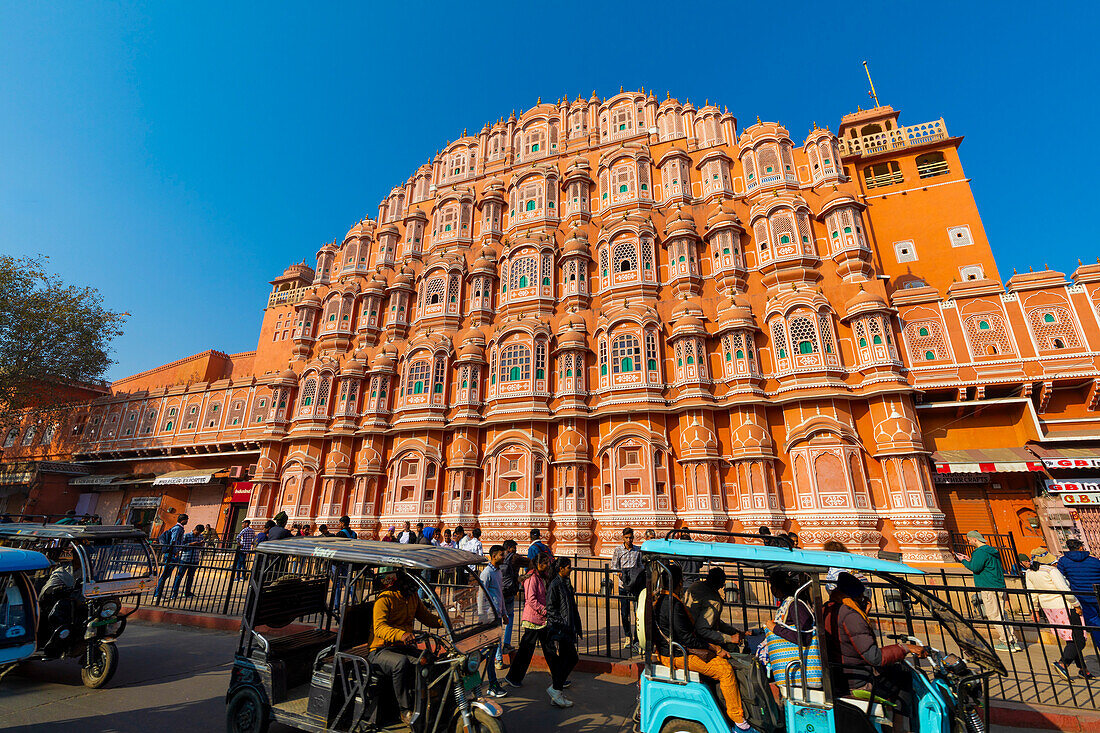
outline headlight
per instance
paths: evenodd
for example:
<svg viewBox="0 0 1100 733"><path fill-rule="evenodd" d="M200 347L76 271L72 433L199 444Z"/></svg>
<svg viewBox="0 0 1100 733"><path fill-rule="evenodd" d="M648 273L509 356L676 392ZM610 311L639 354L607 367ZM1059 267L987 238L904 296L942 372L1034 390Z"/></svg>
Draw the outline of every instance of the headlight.
<svg viewBox="0 0 1100 733"><path fill-rule="evenodd" d="M116 615L119 609L119 604L114 601L107 601L101 606L99 615L104 619L112 617Z"/></svg>

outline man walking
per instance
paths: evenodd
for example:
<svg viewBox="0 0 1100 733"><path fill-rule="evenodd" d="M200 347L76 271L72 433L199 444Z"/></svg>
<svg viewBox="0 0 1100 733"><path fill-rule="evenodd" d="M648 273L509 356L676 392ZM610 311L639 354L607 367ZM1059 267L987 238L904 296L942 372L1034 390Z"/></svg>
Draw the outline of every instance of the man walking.
<svg viewBox="0 0 1100 733"><path fill-rule="evenodd" d="M488 563L482 570L480 575L481 585L477 601L478 618L487 622L497 615L504 620L504 604L500 566L505 553L502 545L492 545L489 551ZM498 683L496 672L496 655L490 648L483 653L488 696L501 698L507 694Z"/></svg>
<svg viewBox="0 0 1100 733"><path fill-rule="evenodd" d="M1056 566L1068 582L1071 590L1081 604L1083 624L1087 627L1096 645L1100 648L1100 606L1094 586L1100 583L1100 559L1093 556L1085 549L1082 541L1078 539L1070 539L1066 541L1067 551L1057 562Z"/></svg>
<svg viewBox="0 0 1100 733"><path fill-rule="evenodd" d="M631 620L631 607L634 599L633 589L643 568L640 558L640 553L633 541L633 530L629 527L622 529L622 544L616 547L613 553L610 569L619 573L619 601L620 619L625 639L632 651L636 651L637 642L634 625Z"/></svg>
<svg viewBox="0 0 1100 733"><path fill-rule="evenodd" d="M274 518L275 525L267 530L267 540L279 540L291 537L293 535L286 528L288 520L288 516L285 511L280 511Z"/></svg>
<svg viewBox="0 0 1100 733"><path fill-rule="evenodd" d="M183 541L188 514L179 514L175 525L162 533L159 538L159 544L162 551L161 557L162 567L158 582L153 594L154 599L160 598L165 585L176 567L176 551Z"/></svg>
<svg viewBox="0 0 1100 733"><path fill-rule="evenodd" d="M339 528L336 534L337 537L348 539L357 539L357 533L350 528L350 517L347 515L342 515L339 520Z"/></svg>
<svg viewBox="0 0 1100 733"><path fill-rule="evenodd" d="M204 540L203 534L205 529L204 525L200 524L195 526L194 530L184 536L181 544L179 564L173 584L172 598L178 597L181 580L184 580L184 596L189 598L194 597L192 590L194 576L199 564L201 556L201 550Z"/></svg>
<svg viewBox="0 0 1100 733"><path fill-rule="evenodd" d="M497 667L503 667L503 654L512 648L510 643L513 627L515 599L519 589L519 570L517 552L517 543L511 539L507 539L503 544L503 556L500 567L503 602L503 611L505 626L504 632L496 654L496 663Z"/></svg>
<svg viewBox="0 0 1100 733"><path fill-rule="evenodd" d="M237 545L236 549L234 565L234 571L239 574L242 578L247 578L248 572L246 565L246 558L248 553L252 551L255 546L257 535L256 531L251 528L251 520L245 519L242 523L242 527L235 539Z"/></svg>
<svg viewBox="0 0 1100 733"><path fill-rule="evenodd" d="M529 533L530 543L526 553L529 567L534 567L534 564L539 554L544 553L549 554L553 560L553 554L548 545L541 541L541 531L537 528L532 528Z"/></svg>
<svg viewBox="0 0 1100 733"><path fill-rule="evenodd" d="M979 591L984 615L992 624L993 634L1000 640L994 647L1000 650L1015 652L1023 650L1012 629L1003 623L1003 604L1002 600L1006 587L1003 569L997 550L988 544L981 532L972 529L966 536L968 542L974 549L970 558L960 553L955 554L964 566L974 574L974 582Z"/></svg>
<svg viewBox="0 0 1100 733"><path fill-rule="evenodd" d="M415 537L411 529L410 522L405 521L403 530L398 534L398 542L402 544L409 544L415 542Z"/></svg>

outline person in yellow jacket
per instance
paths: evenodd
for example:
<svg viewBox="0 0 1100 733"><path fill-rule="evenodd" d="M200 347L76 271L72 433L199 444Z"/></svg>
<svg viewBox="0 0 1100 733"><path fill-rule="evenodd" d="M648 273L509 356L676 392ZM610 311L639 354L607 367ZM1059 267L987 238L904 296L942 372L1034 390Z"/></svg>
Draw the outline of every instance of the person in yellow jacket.
<svg viewBox="0 0 1100 733"><path fill-rule="evenodd" d="M382 675L390 677L402 719L407 725L413 721L414 687L414 662L421 652L412 645L414 640L414 622L419 621L427 628L441 628L441 620L420 601L413 583L403 572L394 572L383 577L383 591L376 600L373 609L373 635L369 659L380 671Z"/></svg>

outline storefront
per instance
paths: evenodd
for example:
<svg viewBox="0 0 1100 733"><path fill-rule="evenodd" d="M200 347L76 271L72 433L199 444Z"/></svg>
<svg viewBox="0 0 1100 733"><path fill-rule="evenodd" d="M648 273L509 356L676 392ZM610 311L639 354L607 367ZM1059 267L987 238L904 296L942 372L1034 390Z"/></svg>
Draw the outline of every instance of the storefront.
<svg viewBox="0 0 1100 733"><path fill-rule="evenodd" d="M1009 448L936 451L932 457L935 469L934 480L940 505L945 514L946 525L956 542L969 531L978 530L993 544L1003 550L1002 557L1015 559L1015 552L1027 552L1047 543L1035 500L1047 475L1040 459L1025 448Z"/></svg>
<svg viewBox="0 0 1100 733"><path fill-rule="evenodd" d="M229 470L226 466L213 468L193 469L171 471L158 475L153 482L153 488L163 492L164 499L159 508L158 520L163 528L171 527L174 523L173 515L183 512L187 513L189 518L189 529L201 524L207 527L217 528L219 523L226 487L225 479Z"/></svg>
<svg viewBox="0 0 1100 733"><path fill-rule="evenodd" d="M224 523L218 528L223 540L223 546L228 547L232 546L234 539L241 529L242 523L246 517L253 486L252 482L238 481L230 484L226 505L223 511Z"/></svg>
<svg viewBox="0 0 1100 733"><path fill-rule="evenodd" d="M1042 446L1032 446L1033 450L1040 458L1051 477L1045 484L1046 495L1042 505L1048 510L1043 518L1049 536L1051 549L1057 552L1065 551L1065 539L1074 538L1081 539L1093 553L1100 551L1100 447L1082 447L1052 448Z"/></svg>

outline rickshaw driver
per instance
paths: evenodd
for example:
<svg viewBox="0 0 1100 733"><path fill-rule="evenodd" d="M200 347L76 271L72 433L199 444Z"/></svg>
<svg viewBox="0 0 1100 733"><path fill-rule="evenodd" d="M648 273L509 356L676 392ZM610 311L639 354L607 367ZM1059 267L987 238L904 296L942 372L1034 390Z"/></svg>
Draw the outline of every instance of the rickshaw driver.
<svg viewBox="0 0 1100 733"><path fill-rule="evenodd" d="M733 732L752 730L745 717L737 681L728 653L722 646L707 642L697 634L694 620L680 597L683 589L683 570L674 563L669 565L672 591L661 590L654 602L653 623L655 630L654 645L658 659L663 665L673 669L672 648L665 634L671 627L673 640L687 651L686 665L689 670L714 680L718 683L725 703L726 714L734 725Z"/></svg>
<svg viewBox="0 0 1100 733"><path fill-rule="evenodd" d="M407 724L412 722L414 698L414 662L421 652L411 645L415 639L414 622L418 621L430 628L442 628L442 621L422 603L413 584L402 570L383 575L382 582L383 591L376 600L373 610L373 637L368 660L378 667L382 674L390 677L402 720Z"/></svg>

